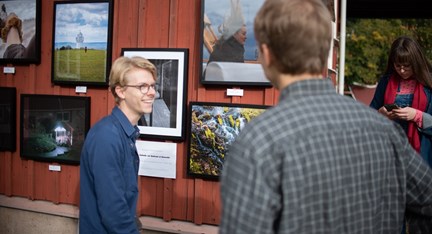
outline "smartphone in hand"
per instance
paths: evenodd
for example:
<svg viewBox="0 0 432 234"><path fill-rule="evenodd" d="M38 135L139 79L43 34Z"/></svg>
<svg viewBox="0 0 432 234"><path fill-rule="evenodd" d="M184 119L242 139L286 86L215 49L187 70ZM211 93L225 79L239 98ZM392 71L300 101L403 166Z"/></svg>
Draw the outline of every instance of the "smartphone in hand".
<svg viewBox="0 0 432 234"><path fill-rule="evenodd" d="M384 106L388 112L393 111L391 110L400 108L398 105L393 103L394 104L388 104L384 105Z"/></svg>

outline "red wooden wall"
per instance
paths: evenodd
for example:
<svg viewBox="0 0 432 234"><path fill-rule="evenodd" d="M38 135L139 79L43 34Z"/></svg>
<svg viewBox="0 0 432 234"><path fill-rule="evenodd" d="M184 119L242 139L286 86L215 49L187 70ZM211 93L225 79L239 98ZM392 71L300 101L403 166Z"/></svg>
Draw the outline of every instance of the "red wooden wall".
<svg viewBox="0 0 432 234"><path fill-rule="evenodd" d="M114 0L114 15L112 57L114 61L120 54L121 48L127 47L140 48L189 48L187 96L187 104L191 101L203 101L273 105L277 102L278 93L274 88L254 87L242 87L244 91L244 97L228 97L225 89L234 87L203 87L199 81L200 51L199 38L201 1L197 0ZM187 147L188 139L177 145L177 179L165 179L146 177L140 177L140 194L138 206L138 215L160 217L167 221L172 220L190 221L199 224L219 224L221 207L219 195L219 182L191 178L186 175ZM19 149L19 130L20 124L18 120L17 127L17 152L0 152L0 195L25 197L31 200L41 200L50 201L56 204L64 204L79 205L79 166L67 165L61 165L61 172L48 171L48 165L54 164L21 159ZM51 61L53 14L54 0L42 0L42 25L41 64L35 65L15 66L16 74L0 74L0 86L17 87L18 105L20 104L19 95L23 93L36 94L84 95L91 97L91 125L109 113L114 105L114 100L106 88L100 88L88 87L87 94L75 94L75 87L61 86L51 84ZM19 105L16 113L19 118Z"/></svg>

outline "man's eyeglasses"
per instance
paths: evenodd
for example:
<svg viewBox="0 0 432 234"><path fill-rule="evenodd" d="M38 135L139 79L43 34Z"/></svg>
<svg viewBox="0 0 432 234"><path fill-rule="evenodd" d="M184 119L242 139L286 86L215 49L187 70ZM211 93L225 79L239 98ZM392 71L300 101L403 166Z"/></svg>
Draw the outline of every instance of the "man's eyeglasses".
<svg viewBox="0 0 432 234"><path fill-rule="evenodd" d="M142 94L147 94L149 92L150 88L151 88L156 91L158 90L159 86L158 84L150 84L152 85L146 84L145 83L141 85L124 85L124 87L133 87L139 89Z"/></svg>
<svg viewBox="0 0 432 234"><path fill-rule="evenodd" d="M411 69L411 65L409 64L400 64L394 63L394 67L398 70L404 69L402 70L409 71Z"/></svg>

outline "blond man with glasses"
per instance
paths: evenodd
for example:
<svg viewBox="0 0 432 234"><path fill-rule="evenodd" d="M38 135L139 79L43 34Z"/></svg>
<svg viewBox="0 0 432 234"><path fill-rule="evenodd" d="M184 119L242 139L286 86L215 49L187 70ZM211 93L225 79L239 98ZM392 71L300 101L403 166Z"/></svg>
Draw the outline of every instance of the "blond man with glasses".
<svg viewBox="0 0 432 234"><path fill-rule="evenodd" d="M80 233L139 233L139 223L136 217L136 211L138 192L138 173L139 159L135 143L140 134L137 123L143 114L152 112L156 91L156 67L146 59L141 57L120 57L113 63L109 79L109 88L114 97L116 104L112 111L111 115L106 116L94 125L87 134L81 155L80 174L80 200L79 229Z"/></svg>

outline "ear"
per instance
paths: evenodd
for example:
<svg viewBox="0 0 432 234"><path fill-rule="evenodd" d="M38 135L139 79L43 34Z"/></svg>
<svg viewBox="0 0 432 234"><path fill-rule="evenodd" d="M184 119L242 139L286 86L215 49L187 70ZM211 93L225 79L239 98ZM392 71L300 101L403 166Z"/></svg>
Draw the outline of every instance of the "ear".
<svg viewBox="0 0 432 234"><path fill-rule="evenodd" d="M115 89L115 91L117 95L121 100L125 99L124 91L123 87L119 86L116 86Z"/></svg>
<svg viewBox="0 0 432 234"><path fill-rule="evenodd" d="M273 58L269 49L267 45L268 44L261 44L260 46L261 50L262 62L264 66L269 67L273 62Z"/></svg>

